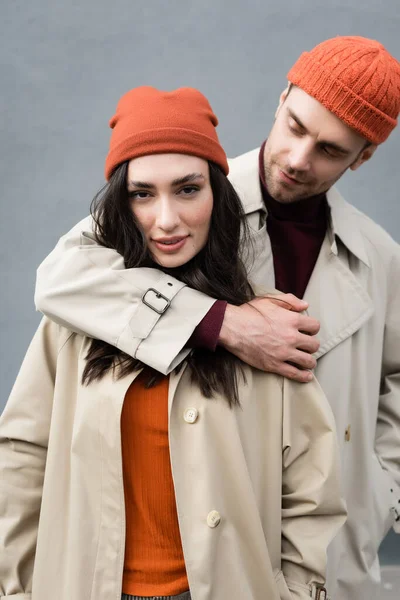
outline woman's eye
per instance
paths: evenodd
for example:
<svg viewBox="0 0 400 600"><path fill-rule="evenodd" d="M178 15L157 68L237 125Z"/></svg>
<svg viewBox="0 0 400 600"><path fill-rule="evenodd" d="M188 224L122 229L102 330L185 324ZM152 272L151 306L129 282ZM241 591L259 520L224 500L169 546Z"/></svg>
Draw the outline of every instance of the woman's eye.
<svg viewBox="0 0 400 600"><path fill-rule="evenodd" d="M138 200L146 199L149 197L149 193L145 191L130 191L128 194L129 198L134 199L140 199Z"/></svg>
<svg viewBox="0 0 400 600"><path fill-rule="evenodd" d="M199 189L198 187L194 186L185 186L185 187L181 189L179 193L180 193L187 196L192 195L198 191Z"/></svg>

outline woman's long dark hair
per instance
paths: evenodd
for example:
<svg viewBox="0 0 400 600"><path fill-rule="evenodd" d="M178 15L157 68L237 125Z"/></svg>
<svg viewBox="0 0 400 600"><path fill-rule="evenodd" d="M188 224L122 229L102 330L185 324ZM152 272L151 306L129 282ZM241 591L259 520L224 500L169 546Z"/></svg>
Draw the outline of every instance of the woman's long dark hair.
<svg viewBox="0 0 400 600"><path fill-rule="evenodd" d="M126 268L147 267L157 268L183 282L192 288L219 300L224 300L233 305L241 305L254 297L241 257L243 247L248 247L248 232L241 203L232 185L217 165L209 161L210 181L213 194L213 208L208 239L204 248L189 262L177 268L168 269L159 265L152 260L144 235L132 212L127 189L127 177L128 163L124 162L116 169L108 182L92 201L91 210L95 225L95 236L101 245L114 249L123 256ZM218 392L227 398L229 405L239 404L238 391L238 376L243 375L243 365L238 358L220 346L213 352L203 349L194 349L187 359L193 383L198 384L203 395L209 398ZM82 379L85 385L101 377L112 368L118 378L144 367L144 372L148 374L147 386L154 385L163 375L104 341L93 340L88 351Z"/></svg>

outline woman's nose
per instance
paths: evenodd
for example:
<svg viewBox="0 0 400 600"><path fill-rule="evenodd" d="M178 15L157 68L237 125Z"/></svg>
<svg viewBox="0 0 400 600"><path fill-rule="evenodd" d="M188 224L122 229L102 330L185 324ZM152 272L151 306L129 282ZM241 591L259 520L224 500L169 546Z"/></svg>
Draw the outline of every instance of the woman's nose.
<svg viewBox="0 0 400 600"><path fill-rule="evenodd" d="M172 231L178 226L180 222L179 213L177 209L176 203L172 199L168 198L162 198L159 204L159 208L157 216L157 226L161 229L165 231Z"/></svg>

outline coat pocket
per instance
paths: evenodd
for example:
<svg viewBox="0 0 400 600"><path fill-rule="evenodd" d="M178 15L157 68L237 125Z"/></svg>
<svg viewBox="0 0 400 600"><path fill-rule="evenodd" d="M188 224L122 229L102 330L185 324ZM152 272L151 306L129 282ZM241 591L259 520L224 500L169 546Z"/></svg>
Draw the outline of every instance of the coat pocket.
<svg viewBox="0 0 400 600"><path fill-rule="evenodd" d="M275 573L275 581L278 591L280 600L293 600L292 594L291 593L288 587L282 571L281 570Z"/></svg>

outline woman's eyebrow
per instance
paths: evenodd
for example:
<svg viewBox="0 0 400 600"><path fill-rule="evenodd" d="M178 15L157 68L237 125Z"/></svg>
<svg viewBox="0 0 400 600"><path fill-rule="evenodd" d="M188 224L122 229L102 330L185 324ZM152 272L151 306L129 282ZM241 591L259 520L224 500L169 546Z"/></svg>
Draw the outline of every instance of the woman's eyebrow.
<svg viewBox="0 0 400 600"><path fill-rule="evenodd" d="M180 178L178 178L172 181L172 186L176 186L195 181L196 180L200 179L205 180L205 177L200 173L192 173Z"/></svg>
<svg viewBox="0 0 400 600"><path fill-rule="evenodd" d="M171 182L171 186L176 186L191 182L200 179L205 180L205 176L200 173L192 173L183 177L175 179ZM155 185L151 183L137 180L129 180L128 185L130 187L145 189L155 189Z"/></svg>
<svg viewBox="0 0 400 600"><path fill-rule="evenodd" d="M138 181L130 180L128 184L130 186L138 188L150 189L154 189L155 187L155 185L151 183L140 181Z"/></svg>

